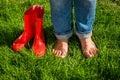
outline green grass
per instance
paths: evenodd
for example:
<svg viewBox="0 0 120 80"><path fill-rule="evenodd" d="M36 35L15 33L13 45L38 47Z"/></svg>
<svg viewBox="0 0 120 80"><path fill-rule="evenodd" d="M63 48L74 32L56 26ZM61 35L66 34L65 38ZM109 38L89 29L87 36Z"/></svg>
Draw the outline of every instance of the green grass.
<svg viewBox="0 0 120 80"><path fill-rule="evenodd" d="M120 0L98 0L96 13L96 17L93 30L93 35L92 37L99 49L99 54L97 55L93 58L86 59L82 53L81 54L81 49L80 44L77 37L74 35L70 38L69 47L69 51L68 56L64 59L59 58L54 56L51 51L55 41L56 41L53 30L53 26L51 22L50 9L49 1L47 0L0 0L0 80L120 80L120 6L118 5L119 1ZM43 26L45 31L46 37L47 51L45 56L40 58L37 58L34 54L31 47L33 42L34 41L30 41L28 45L24 49L19 52L16 52L11 49L11 46L14 40L22 33L24 25L23 20L23 15L26 9L35 4L36 4L44 5L45 9L45 13L44 17Z"/></svg>

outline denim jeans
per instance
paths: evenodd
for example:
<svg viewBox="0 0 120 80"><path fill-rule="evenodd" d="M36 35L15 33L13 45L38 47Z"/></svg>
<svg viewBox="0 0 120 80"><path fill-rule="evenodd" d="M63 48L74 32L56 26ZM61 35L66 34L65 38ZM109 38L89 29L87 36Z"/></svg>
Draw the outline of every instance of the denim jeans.
<svg viewBox="0 0 120 80"><path fill-rule="evenodd" d="M72 31L73 27L71 26L72 22L72 7L74 7L75 16L76 20L76 35L80 38L87 38L92 36L92 26L94 22L95 16L96 4L96 0L50 0L51 14L52 22L54 27L55 35L58 39L65 40L69 39L71 37L72 33Z"/></svg>

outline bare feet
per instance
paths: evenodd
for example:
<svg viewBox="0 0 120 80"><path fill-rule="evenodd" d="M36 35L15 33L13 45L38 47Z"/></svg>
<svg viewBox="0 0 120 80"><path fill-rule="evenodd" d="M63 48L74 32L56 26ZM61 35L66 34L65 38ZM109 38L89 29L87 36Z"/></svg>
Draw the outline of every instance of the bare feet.
<svg viewBox="0 0 120 80"><path fill-rule="evenodd" d="M98 50L96 46L95 45L95 44L92 40L91 38L83 38L85 39L80 39L81 44L82 48L82 50L85 56L88 57L94 57L95 55L96 53L97 55Z"/></svg>
<svg viewBox="0 0 120 80"><path fill-rule="evenodd" d="M54 54L59 57L64 58L67 56L68 50L68 40L57 40L57 41L52 51L53 53Z"/></svg>

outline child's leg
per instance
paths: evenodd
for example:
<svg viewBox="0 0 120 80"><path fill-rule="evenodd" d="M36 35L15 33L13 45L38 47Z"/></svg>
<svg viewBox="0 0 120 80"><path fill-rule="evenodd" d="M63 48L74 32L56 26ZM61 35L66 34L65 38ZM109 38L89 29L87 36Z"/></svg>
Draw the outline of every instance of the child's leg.
<svg viewBox="0 0 120 80"><path fill-rule="evenodd" d="M50 0L51 10L51 15L54 28L55 34L58 39L64 39L64 40L69 38L72 32L71 22L72 24L71 20L71 16L72 4L72 0Z"/></svg>
<svg viewBox="0 0 120 80"><path fill-rule="evenodd" d="M94 55L97 51L97 49L94 44L91 38L92 34L92 27L95 17L96 2L96 0L73 0L75 1L74 3L75 9L76 23L76 32L77 36L81 39L80 40L83 50L84 51L86 56L89 57L93 57Z"/></svg>
<svg viewBox="0 0 120 80"><path fill-rule="evenodd" d="M57 56L61 57L65 57L68 51L68 43L67 43L69 38L72 34L71 19L72 3L72 0L50 0L51 10L51 15L54 28L55 34L55 35L57 38L58 39L56 44L55 45L53 49L53 53Z"/></svg>

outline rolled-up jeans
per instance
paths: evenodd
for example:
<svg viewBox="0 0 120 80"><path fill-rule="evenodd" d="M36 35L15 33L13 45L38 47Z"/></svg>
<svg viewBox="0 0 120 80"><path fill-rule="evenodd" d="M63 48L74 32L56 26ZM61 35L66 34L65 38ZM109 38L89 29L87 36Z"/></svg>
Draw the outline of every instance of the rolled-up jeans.
<svg viewBox="0 0 120 80"><path fill-rule="evenodd" d="M75 29L76 34L80 39L83 38L87 38L92 36L92 26L94 22L95 16L96 4L96 0L50 0L51 13L51 17L54 28L55 36L58 38L56 39L64 40L68 40L72 35L73 27L71 26L72 22L72 8L74 7L75 16L76 22L76 31Z"/></svg>

